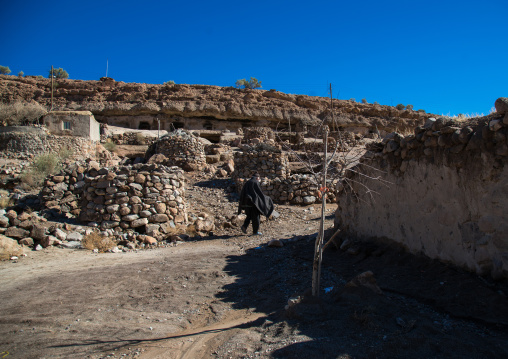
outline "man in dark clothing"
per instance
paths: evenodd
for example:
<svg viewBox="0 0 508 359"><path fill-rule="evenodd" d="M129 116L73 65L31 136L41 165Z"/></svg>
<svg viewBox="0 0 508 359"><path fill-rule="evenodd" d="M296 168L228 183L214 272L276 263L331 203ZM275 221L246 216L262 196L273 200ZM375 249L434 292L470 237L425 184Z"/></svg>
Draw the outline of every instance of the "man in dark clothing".
<svg viewBox="0 0 508 359"><path fill-rule="evenodd" d="M252 219L253 233L255 235L262 235L259 231L260 219L260 214L264 215L268 218L272 213L274 209L273 200L269 197L264 195L261 189L259 181L260 181L260 175L256 172L250 180L245 183L241 192L239 201L238 214L244 209L247 216L243 225L241 228L244 233L247 233L247 229Z"/></svg>

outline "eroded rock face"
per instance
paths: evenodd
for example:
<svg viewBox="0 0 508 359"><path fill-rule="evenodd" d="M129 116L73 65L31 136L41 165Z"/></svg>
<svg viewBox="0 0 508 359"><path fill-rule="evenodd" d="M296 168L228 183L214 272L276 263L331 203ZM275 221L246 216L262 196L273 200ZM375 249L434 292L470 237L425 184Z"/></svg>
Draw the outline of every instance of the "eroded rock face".
<svg viewBox="0 0 508 359"><path fill-rule="evenodd" d="M469 123L448 122L441 119L431 121L415 130L415 135L404 137L394 135L387 138L385 142L372 146L363 160L368 166L359 165L358 171L378 180L370 180L360 175L352 175L348 186L353 192L344 191L339 197L336 223L343 231L364 239L386 238L402 244L414 253L420 253L464 267L483 275L490 274L495 278L508 277L508 221L506 215L508 208L508 156L507 139L508 127L501 122L498 113Z"/></svg>
<svg viewBox="0 0 508 359"><path fill-rule="evenodd" d="M290 124L293 131L298 130L307 125L312 125L329 115L330 99L319 97L286 94L273 90L254 90L202 85L165 85L126 83L104 78L99 81L59 80L54 95L55 110L87 110L92 112L97 120L103 123L134 128L156 129L169 130L182 127L188 129L236 130L246 125L288 128ZM335 115L341 127L353 128L357 131L366 132L378 130L389 133L397 128L402 132L420 125L432 115L422 112L406 110L400 111L393 107L370 104L362 104L345 100L334 100ZM0 75L0 100L6 102L34 100L49 107L51 88L49 79Z"/></svg>

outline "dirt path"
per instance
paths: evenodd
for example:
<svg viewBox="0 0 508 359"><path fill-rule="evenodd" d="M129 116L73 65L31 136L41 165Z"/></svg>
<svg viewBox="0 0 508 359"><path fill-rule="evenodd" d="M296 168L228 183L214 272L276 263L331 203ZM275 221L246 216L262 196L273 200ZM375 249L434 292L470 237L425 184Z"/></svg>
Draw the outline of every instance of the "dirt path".
<svg viewBox="0 0 508 359"><path fill-rule="evenodd" d="M304 298L288 310L284 310L289 298L304 294L310 288L313 246L318 224L318 207L279 206L280 219L262 223L263 237L242 235L237 227L217 230L214 237L207 237L170 247L135 252L94 254L89 251L53 248L31 253L17 262L0 262L0 357L14 358L380 358L508 358L508 283L490 281L427 259L406 254L398 248L354 243L345 251L331 248L325 252L322 276L322 292L319 302ZM210 208L226 217L235 211L235 203L227 201L226 182L216 186L203 182L204 190L189 190L197 209ZM369 289L345 285L356 275L371 270L383 294L377 294ZM265 245L273 237L284 241L283 248L270 248ZM332 227L333 211L333 207L328 213L326 228Z"/></svg>

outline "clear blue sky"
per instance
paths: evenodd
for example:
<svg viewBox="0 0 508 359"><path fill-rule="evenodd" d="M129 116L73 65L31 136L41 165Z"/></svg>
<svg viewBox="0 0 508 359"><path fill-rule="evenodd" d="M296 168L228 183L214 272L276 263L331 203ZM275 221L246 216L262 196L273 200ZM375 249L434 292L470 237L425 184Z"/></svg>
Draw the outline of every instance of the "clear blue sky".
<svg viewBox="0 0 508 359"><path fill-rule="evenodd" d="M97 80L106 74L106 60L109 64L108 75L118 81L131 82L162 83L171 80L180 83L232 86L237 79L255 77L262 82L263 89L274 89L288 93L329 96L328 84L332 82L334 98L374 101L387 105L406 104L437 114L480 113L488 114L496 99L508 96L508 0L458 1L409 1L372 0L358 1L263 1L213 1L207 0L125 1L47 1L1 0L0 27L3 39L0 49L0 65L9 66L13 74L23 71L27 75L47 75L51 65L64 68L72 79Z"/></svg>

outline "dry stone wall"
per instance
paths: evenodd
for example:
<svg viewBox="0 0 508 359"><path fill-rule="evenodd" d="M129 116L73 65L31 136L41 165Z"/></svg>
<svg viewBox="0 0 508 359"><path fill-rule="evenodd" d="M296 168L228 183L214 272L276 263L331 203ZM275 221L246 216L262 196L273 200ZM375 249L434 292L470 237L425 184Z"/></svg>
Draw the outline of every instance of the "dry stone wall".
<svg viewBox="0 0 508 359"><path fill-rule="evenodd" d="M187 171L194 171L203 169L206 165L206 158L204 146L197 137L187 131L179 129L166 135L151 145L147 152L145 157L149 159L155 154L160 154L166 157L164 164L170 166L177 166L182 168Z"/></svg>
<svg viewBox="0 0 508 359"><path fill-rule="evenodd" d="M496 114L467 123L456 122L446 118L429 119L424 126L416 128L414 135L404 137L395 133L387 137L384 142L373 145L362 161L371 167L359 165L358 171L376 178L383 171L382 180L369 180L359 175L352 175L349 182L353 191L344 191L339 195L336 223L344 232L359 238L385 238L406 246L411 252L420 253L467 268L482 275L489 274L496 278L508 276L508 168L507 164L508 154L507 138L508 134L508 120L504 121L499 110Z"/></svg>
<svg viewBox="0 0 508 359"><path fill-rule="evenodd" d="M51 135L43 132L39 133L34 133L18 132L14 132L4 132L0 133L0 149L3 157L12 158L18 158L27 159L43 153L57 153L62 150L69 150L74 154L95 159L95 147L96 143L86 138L69 136L61 136Z"/></svg>
<svg viewBox="0 0 508 359"><path fill-rule="evenodd" d="M319 197L319 186L313 177L307 174L297 174L291 175L287 153L282 152L256 151L234 152L234 166L235 170L232 175L238 192L240 192L246 180L250 179L253 173L258 172L263 179L261 185L263 192L272 198L275 203L282 204L290 203L300 205L308 205L322 201ZM328 196L328 202L335 202L336 198L336 192L334 183L330 183L328 187L332 189Z"/></svg>
<svg viewBox="0 0 508 359"><path fill-rule="evenodd" d="M184 198L185 192L185 181L182 170L177 167L169 167L153 164L147 165L141 164L108 168L100 168L98 163L92 161L87 166L77 165L68 168L60 174L48 178L41 193L42 199L47 207L79 217L80 221L94 227L98 227L103 230L111 229L116 232L132 230L152 235L159 233L169 233L171 227L186 221L186 211Z"/></svg>

